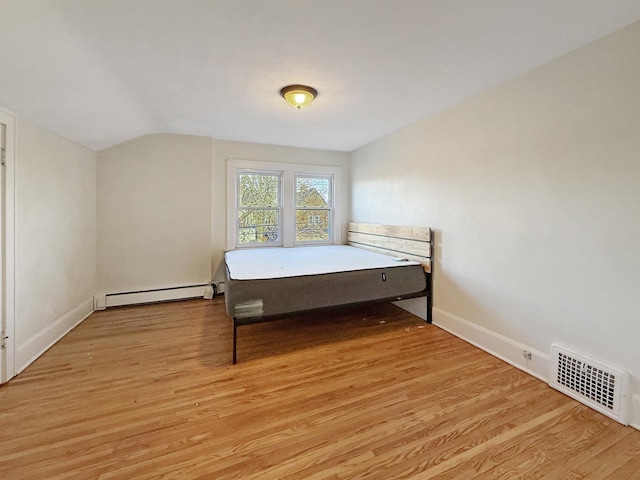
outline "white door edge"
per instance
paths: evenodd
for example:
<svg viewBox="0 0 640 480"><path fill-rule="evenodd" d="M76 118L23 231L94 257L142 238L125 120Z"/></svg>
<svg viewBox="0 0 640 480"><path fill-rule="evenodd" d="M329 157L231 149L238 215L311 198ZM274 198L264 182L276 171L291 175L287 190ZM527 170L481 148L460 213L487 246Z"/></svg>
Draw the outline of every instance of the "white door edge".
<svg viewBox="0 0 640 480"><path fill-rule="evenodd" d="M0 242L2 249L2 297L1 301L2 325L2 331L5 338L3 342L4 347L0 353L0 383L6 382L15 376L15 227L15 200L14 196L15 178L15 118L0 109L0 121L5 127L5 163L3 167L3 183L0 191L2 195L2 204L4 212L2 220L3 225Z"/></svg>

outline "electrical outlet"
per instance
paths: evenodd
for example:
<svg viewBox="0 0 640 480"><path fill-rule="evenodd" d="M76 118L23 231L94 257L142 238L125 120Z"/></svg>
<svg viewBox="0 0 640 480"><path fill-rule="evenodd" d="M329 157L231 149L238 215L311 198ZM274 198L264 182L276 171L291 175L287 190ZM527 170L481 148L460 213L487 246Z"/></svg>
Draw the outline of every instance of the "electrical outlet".
<svg viewBox="0 0 640 480"><path fill-rule="evenodd" d="M523 353L523 357L528 360L531 360L532 358L532 353L529 351L525 350L521 353Z"/></svg>

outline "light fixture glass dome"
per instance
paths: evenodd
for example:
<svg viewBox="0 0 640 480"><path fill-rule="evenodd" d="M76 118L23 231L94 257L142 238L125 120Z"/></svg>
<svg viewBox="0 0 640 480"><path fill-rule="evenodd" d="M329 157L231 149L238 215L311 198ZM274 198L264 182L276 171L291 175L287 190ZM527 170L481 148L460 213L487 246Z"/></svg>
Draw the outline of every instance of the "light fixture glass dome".
<svg viewBox="0 0 640 480"><path fill-rule="evenodd" d="M298 109L298 110L309 105L317 95L317 91L312 87L301 85L290 85L282 88L280 91L281 96L292 106Z"/></svg>

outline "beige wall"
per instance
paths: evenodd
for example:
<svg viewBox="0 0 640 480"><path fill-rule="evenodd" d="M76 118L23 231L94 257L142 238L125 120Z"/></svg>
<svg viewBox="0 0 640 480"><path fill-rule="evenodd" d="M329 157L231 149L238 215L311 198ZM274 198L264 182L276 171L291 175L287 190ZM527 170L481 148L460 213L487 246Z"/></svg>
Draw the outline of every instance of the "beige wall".
<svg viewBox="0 0 640 480"><path fill-rule="evenodd" d="M92 311L96 272L96 154L38 127L19 117L16 123L15 196L15 358L16 372L21 371L40 354Z"/></svg>
<svg viewBox="0 0 640 480"><path fill-rule="evenodd" d="M493 336L547 355L552 342L560 342L630 371L636 396L633 420L640 426L640 313L640 87L640 22L430 118L422 120L352 153L352 218L357 221L433 226L436 234L435 305L437 322L491 332Z"/></svg>
<svg viewBox="0 0 640 480"><path fill-rule="evenodd" d="M213 277L223 255L226 244L227 189L226 163L228 158L305 164L341 166L343 174L343 211L348 211L349 153L214 140L208 137L161 134L143 136L98 152L98 291L102 293L118 293L208 283Z"/></svg>
<svg viewBox="0 0 640 480"><path fill-rule="evenodd" d="M15 196L15 365L18 373L93 310L93 295L208 283L223 253L226 236L226 158L253 159L278 162L341 166L343 174L343 210L348 211L349 154L344 153L219 141L206 137L160 134L147 135L96 153L74 144L22 119L16 120Z"/></svg>
<svg viewBox="0 0 640 480"><path fill-rule="evenodd" d="M211 139L207 137L163 134L149 134L98 152L98 197L97 204L98 226L98 288L100 293L119 293L208 283L210 278L211 184Z"/></svg>

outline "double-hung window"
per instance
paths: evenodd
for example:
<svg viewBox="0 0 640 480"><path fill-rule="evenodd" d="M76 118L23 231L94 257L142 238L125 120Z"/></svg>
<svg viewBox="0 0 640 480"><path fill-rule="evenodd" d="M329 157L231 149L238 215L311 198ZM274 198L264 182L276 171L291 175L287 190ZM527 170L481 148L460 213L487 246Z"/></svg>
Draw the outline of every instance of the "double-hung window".
<svg viewBox="0 0 640 480"><path fill-rule="evenodd" d="M238 185L237 212L237 240L238 246L263 243L282 244L280 222L282 217L281 186L281 173L276 173L250 171L238 171L237 178Z"/></svg>
<svg viewBox="0 0 640 480"><path fill-rule="evenodd" d="M285 246L341 243L339 205L340 167L334 167L238 160L228 160L227 169L228 200L227 249L262 246Z"/></svg>
<svg viewBox="0 0 640 480"><path fill-rule="evenodd" d="M295 242L329 242L331 237L333 212L332 210L333 198L332 194L333 180L332 176L326 176L297 174L295 178Z"/></svg>

